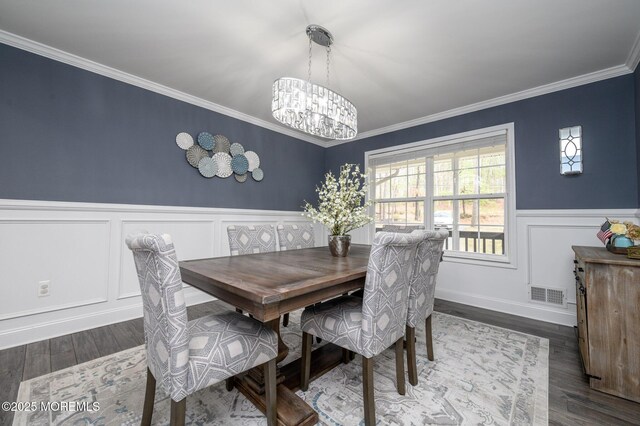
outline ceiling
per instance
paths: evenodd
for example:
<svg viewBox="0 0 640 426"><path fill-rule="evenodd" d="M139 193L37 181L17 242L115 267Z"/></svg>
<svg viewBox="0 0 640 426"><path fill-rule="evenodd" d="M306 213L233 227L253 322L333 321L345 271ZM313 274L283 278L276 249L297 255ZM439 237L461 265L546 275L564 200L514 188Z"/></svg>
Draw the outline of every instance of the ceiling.
<svg viewBox="0 0 640 426"><path fill-rule="evenodd" d="M331 145L281 126L270 116L271 83L280 76L307 78L308 40L304 30L308 24L322 25L333 33L330 87L352 101L358 109L360 137L427 121L448 111L463 111L466 107L536 88L562 88L554 83L567 80L574 84L631 72L640 54L640 0L528 0L385 1L377 0L272 1L172 0L59 0L46 2L35 0L0 0L0 41L20 46L30 44L31 50L77 63L79 57L98 63L87 68L190 101L318 144ZM325 85L326 61L324 50L315 45L312 81Z"/></svg>

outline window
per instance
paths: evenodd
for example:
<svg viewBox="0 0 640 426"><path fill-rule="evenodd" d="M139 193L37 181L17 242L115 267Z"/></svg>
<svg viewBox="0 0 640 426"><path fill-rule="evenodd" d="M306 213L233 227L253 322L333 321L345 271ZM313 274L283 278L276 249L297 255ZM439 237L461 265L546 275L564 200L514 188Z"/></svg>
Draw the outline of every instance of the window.
<svg viewBox="0 0 640 426"><path fill-rule="evenodd" d="M442 138L399 146L367 153L366 158L370 180L370 196L374 199L373 211L376 231L388 226L425 227L429 229L444 228L450 232L445 248L447 257L505 262L510 262L509 250L514 243L509 237L508 228L513 222L515 195L513 177L513 123Z"/></svg>

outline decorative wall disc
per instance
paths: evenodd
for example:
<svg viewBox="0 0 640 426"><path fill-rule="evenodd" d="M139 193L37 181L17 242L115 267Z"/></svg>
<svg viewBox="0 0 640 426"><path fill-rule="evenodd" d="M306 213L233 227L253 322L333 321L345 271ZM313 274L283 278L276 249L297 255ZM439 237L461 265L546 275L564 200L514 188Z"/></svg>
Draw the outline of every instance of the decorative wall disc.
<svg viewBox="0 0 640 426"><path fill-rule="evenodd" d="M246 151L244 154L248 161L248 171L252 171L260 166L260 160L258 154L252 151Z"/></svg>
<svg viewBox="0 0 640 426"><path fill-rule="evenodd" d="M243 175L234 174L235 180L241 183L243 183L247 180L248 174L241 174Z"/></svg>
<svg viewBox="0 0 640 426"><path fill-rule="evenodd" d="M261 168L255 168L252 172L252 177L254 180L259 182L259 181L263 180L264 174Z"/></svg>
<svg viewBox="0 0 640 426"><path fill-rule="evenodd" d="M232 171L236 174L241 175L247 173L249 165L247 158L243 154L239 154L232 157L231 164Z"/></svg>
<svg viewBox="0 0 640 426"><path fill-rule="evenodd" d="M226 153L219 152L214 154L213 159L217 164L217 171L216 175L219 177L224 178L231 176L232 173L231 162L232 157Z"/></svg>
<svg viewBox="0 0 640 426"><path fill-rule="evenodd" d="M211 178L215 176L218 170L217 164L212 158L207 156L201 159L198 164L198 169L201 175L207 178Z"/></svg>
<svg viewBox="0 0 640 426"><path fill-rule="evenodd" d="M206 132L201 132L198 136L198 144L203 148L206 150L210 150L213 149L214 143L214 138L210 133Z"/></svg>
<svg viewBox="0 0 640 426"><path fill-rule="evenodd" d="M193 146L194 142L193 138L190 134L185 132L180 132L176 137L176 142L179 147L184 150L186 150Z"/></svg>
<svg viewBox="0 0 640 426"><path fill-rule="evenodd" d="M230 147L230 143L227 137L219 134L214 136L215 143L215 147L213 149L214 152L229 153Z"/></svg>
<svg viewBox="0 0 640 426"><path fill-rule="evenodd" d="M233 157L234 156L241 154L244 154L244 147L239 143L232 143L230 147L230 153Z"/></svg>
<svg viewBox="0 0 640 426"><path fill-rule="evenodd" d="M190 165L197 168L199 163L201 159L208 156L208 152L204 149L198 145L192 145L186 152L186 158Z"/></svg>

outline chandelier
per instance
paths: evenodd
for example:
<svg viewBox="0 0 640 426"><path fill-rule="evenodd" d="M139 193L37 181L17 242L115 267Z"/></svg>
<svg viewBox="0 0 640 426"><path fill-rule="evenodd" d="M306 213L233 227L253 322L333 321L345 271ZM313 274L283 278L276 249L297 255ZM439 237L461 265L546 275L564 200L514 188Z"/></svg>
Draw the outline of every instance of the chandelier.
<svg viewBox="0 0 640 426"><path fill-rule="evenodd" d="M330 139L343 140L353 139L357 134L357 110L351 102L339 94L323 86L311 83L312 41L327 48L327 87L329 83L329 74L331 45L333 41L333 37L329 31L317 25L309 25L306 30L309 40L308 80L297 79L299 78L283 77L278 79L274 82L272 90L272 113L275 119L288 126L312 135Z"/></svg>

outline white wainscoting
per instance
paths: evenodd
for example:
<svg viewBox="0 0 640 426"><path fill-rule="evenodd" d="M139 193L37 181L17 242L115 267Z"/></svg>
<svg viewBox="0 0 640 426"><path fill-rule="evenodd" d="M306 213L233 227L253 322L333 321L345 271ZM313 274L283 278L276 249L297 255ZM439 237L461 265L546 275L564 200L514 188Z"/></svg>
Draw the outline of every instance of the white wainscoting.
<svg viewBox="0 0 640 426"><path fill-rule="evenodd" d="M52 202L11 200L0 200L0 349L14 346L142 316L141 300L132 258L124 243L124 236L136 230L171 233L180 260L229 255L226 226L232 223L301 223L305 221L299 212ZM571 245L601 245L594 235L605 217L638 221L635 209L619 210L533 210L516 212L517 256L516 269L446 260L441 267L436 294L439 298L565 325L575 324L575 301ZM565 289L568 301L566 308L530 303L528 294L530 285ZM188 304L201 303L212 299L198 290L185 285L185 296ZM353 243L369 243L372 235L368 227L351 232ZM51 280L49 297L37 297L38 281ZM317 245L326 245L326 230L317 224L315 234Z"/></svg>
<svg viewBox="0 0 640 426"><path fill-rule="evenodd" d="M259 224L302 223L306 221L298 212L102 204L10 200L0 200L0 349L62 335L143 316L139 287L132 256L124 243L125 236L137 230L172 234L179 260L229 255L226 226L230 224ZM185 285L185 296L188 304L200 303L213 299L200 291ZM38 282L50 280L50 296L38 297ZM315 231L318 245L326 244L326 236L319 225Z"/></svg>
<svg viewBox="0 0 640 426"><path fill-rule="evenodd" d="M570 326L575 325L575 283L572 271L574 255L571 245L603 246L595 235L606 217L623 221L628 220L638 222L635 208L614 210L521 210L516 213L517 262L515 269L501 268L447 261L442 264L435 297L512 314ZM568 300L565 308L530 302L529 291L531 285L564 289Z"/></svg>

